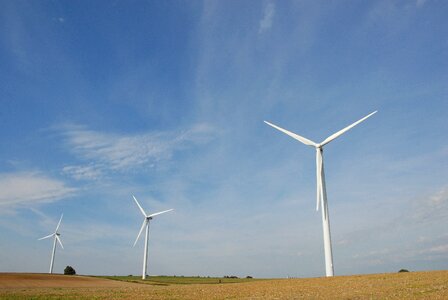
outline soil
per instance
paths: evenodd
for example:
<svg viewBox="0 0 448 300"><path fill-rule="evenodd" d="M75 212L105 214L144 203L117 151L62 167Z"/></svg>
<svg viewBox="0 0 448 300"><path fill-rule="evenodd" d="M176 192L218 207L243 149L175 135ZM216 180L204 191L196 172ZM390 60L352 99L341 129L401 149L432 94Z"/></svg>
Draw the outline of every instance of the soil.
<svg viewBox="0 0 448 300"><path fill-rule="evenodd" d="M55 274L25 273L0 273L0 289L29 288L61 288L68 287L72 288L79 287L79 288L86 287L125 287L130 285L130 283L84 276Z"/></svg>

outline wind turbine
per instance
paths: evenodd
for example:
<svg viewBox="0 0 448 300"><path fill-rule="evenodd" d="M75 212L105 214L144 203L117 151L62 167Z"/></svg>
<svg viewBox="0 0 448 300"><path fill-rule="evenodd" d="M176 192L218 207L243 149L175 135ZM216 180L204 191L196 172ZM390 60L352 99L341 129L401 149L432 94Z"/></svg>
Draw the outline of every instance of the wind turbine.
<svg viewBox="0 0 448 300"><path fill-rule="evenodd" d="M144 220L140 230L136 239L133 246L135 247L136 244L144 228L146 228L145 241L144 251L143 268L142 279L146 279L147 269L148 244L149 236L149 230L150 220L152 220L154 216L155 216L174 210L172 209L171 209L147 215L144 210L139 203L135 197L136 196L132 196L143 215L145 219Z"/></svg>
<svg viewBox="0 0 448 300"><path fill-rule="evenodd" d="M60 237L60 233L58 233L58 230L60 226L62 220L63 214L61 214L61 216L54 233L53 233L49 235L38 239L39 240L41 240L49 238L54 237L53 247L52 252L50 266L49 273L52 274L53 272L53 268L55 255L56 247L56 241L59 243L62 248L63 249L64 249Z"/></svg>
<svg viewBox="0 0 448 300"><path fill-rule="evenodd" d="M325 181L323 157L323 147L344 133L365 120L377 112L376 110L368 115L352 124L328 137L320 143L316 143L308 139L287 130L265 121L265 123L282 132L301 142L306 145L314 147L316 150L316 168L317 190L317 199L316 210L319 210L319 205L320 203L322 212L323 232L325 256L326 272L327 277L334 275L333 259L332 252L330 230L329 214Z"/></svg>

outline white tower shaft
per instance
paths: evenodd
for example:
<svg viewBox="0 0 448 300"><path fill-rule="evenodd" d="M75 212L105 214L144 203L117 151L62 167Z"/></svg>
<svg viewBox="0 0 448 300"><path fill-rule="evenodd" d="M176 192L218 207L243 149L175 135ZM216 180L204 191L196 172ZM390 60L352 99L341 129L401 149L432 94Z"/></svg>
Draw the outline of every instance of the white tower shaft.
<svg viewBox="0 0 448 300"><path fill-rule="evenodd" d="M53 273L54 257L55 257L56 245L57 239L55 234L54 240L52 254L51 256L50 267L49 273L51 274Z"/></svg>
<svg viewBox="0 0 448 300"><path fill-rule="evenodd" d="M144 256L143 262L143 266L142 279L146 279L147 269L148 250L149 230L149 226L150 224L149 219L147 222L145 236Z"/></svg>
<svg viewBox="0 0 448 300"><path fill-rule="evenodd" d="M326 201L325 202L324 207L327 212L326 215L326 219L325 216L324 210L322 210L323 232L324 244L325 258L326 276L329 277L334 276L333 260L332 251L331 239L330 230L330 224L328 210L328 205Z"/></svg>
<svg viewBox="0 0 448 300"><path fill-rule="evenodd" d="M322 157L321 178L321 182L320 184L321 188L322 210L321 208L322 214L323 231L324 247L325 256L326 276L329 277L334 276L333 258L332 251L331 239L330 228L329 211L328 206L326 189L324 169L323 160L323 148L319 148Z"/></svg>

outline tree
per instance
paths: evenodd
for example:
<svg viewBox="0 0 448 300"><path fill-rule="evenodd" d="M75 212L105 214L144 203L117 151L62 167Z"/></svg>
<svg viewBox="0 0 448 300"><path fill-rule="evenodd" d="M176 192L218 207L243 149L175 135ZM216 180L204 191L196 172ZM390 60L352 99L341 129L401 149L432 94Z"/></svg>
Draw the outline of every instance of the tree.
<svg viewBox="0 0 448 300"><path fill-rule="evenodd" d="M64 270L64 275L76 275L76 272L74 268L70 266L67 266Z"/></svg>
<svg viewBox="0 0 448 300"><path fill-rule="evenodd" d="M406 269L400 269L399 272L410 272Z"/></svg>

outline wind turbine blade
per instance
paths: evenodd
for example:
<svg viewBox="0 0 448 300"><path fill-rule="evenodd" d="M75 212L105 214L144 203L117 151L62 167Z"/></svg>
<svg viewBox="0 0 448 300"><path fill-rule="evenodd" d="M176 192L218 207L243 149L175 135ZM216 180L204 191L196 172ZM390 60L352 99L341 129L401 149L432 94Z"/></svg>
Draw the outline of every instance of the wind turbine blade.
<svg viewBox="0 0 448 300"><path fill-rule="evenodd" d="M63 216L63 214L61 214L61 216L56 228L55 232L57 232L60 226Z"/></svg>
<svg viewBox="0 0 448 300"><path fill-rule="evenodd" d="M133 246L134 248L143 230L147 224L148 223L148 219L144 218L146 219L144 220L140 230L136 239Z"/></svg>
<svg viewBox="0 0 448 300"><path fill-rule="evenodd" d="M175 209L170 209L168 210L163 211L155 213L154 213L148 216L149 217L154 217L154 216L162 214L173 210Z"/></svg>
<svg viewBox="0 0 448 300"><path fill-rule="evenodd" d="M137 205L146 219L147 216L145 212L137 200L133 194L133 197Z"/></svg>
<svg viewBox="0 0 448 300"><path fill-rule="evenodd" d="M277 126L273 124L266 121L264 121L265 123L278 130L284 133L301 142L306 145L312 146L316 147L317 145L316 143L310 140L296 134L287 130Z"/></svg>
<svg viewBox="0 0 448 300"><path fill-rule="evenodd" d="M319 204L321 199L322 179L322 154L320 149L316 148L316 181L317 191L316 189L317 195L316 209L318 212L319 208Z"/></svg>
<svg viewBox="0 0 448 300"><path fill-rule="evenodd" d="M327 144L341 135L352 128L365 120L377 112L376 110L368 115L352 124L339 131L325 139L321 144L321 146L323 146Z"/></svg>
<svg viewBox="0 0 448 300"><path fill-rule="evenodd" d="M48 235L44 237L37 239L40 240L41 240L49 238L53 236L54 234L55 233Z"/></svg>
<svg viewBox="0 0 448 300"><path fill-rule="evenodd" d="M57 234L56 237L56 238L62 248L63 249L64 249L63 245L61 241L61 240Z"/></svg>

